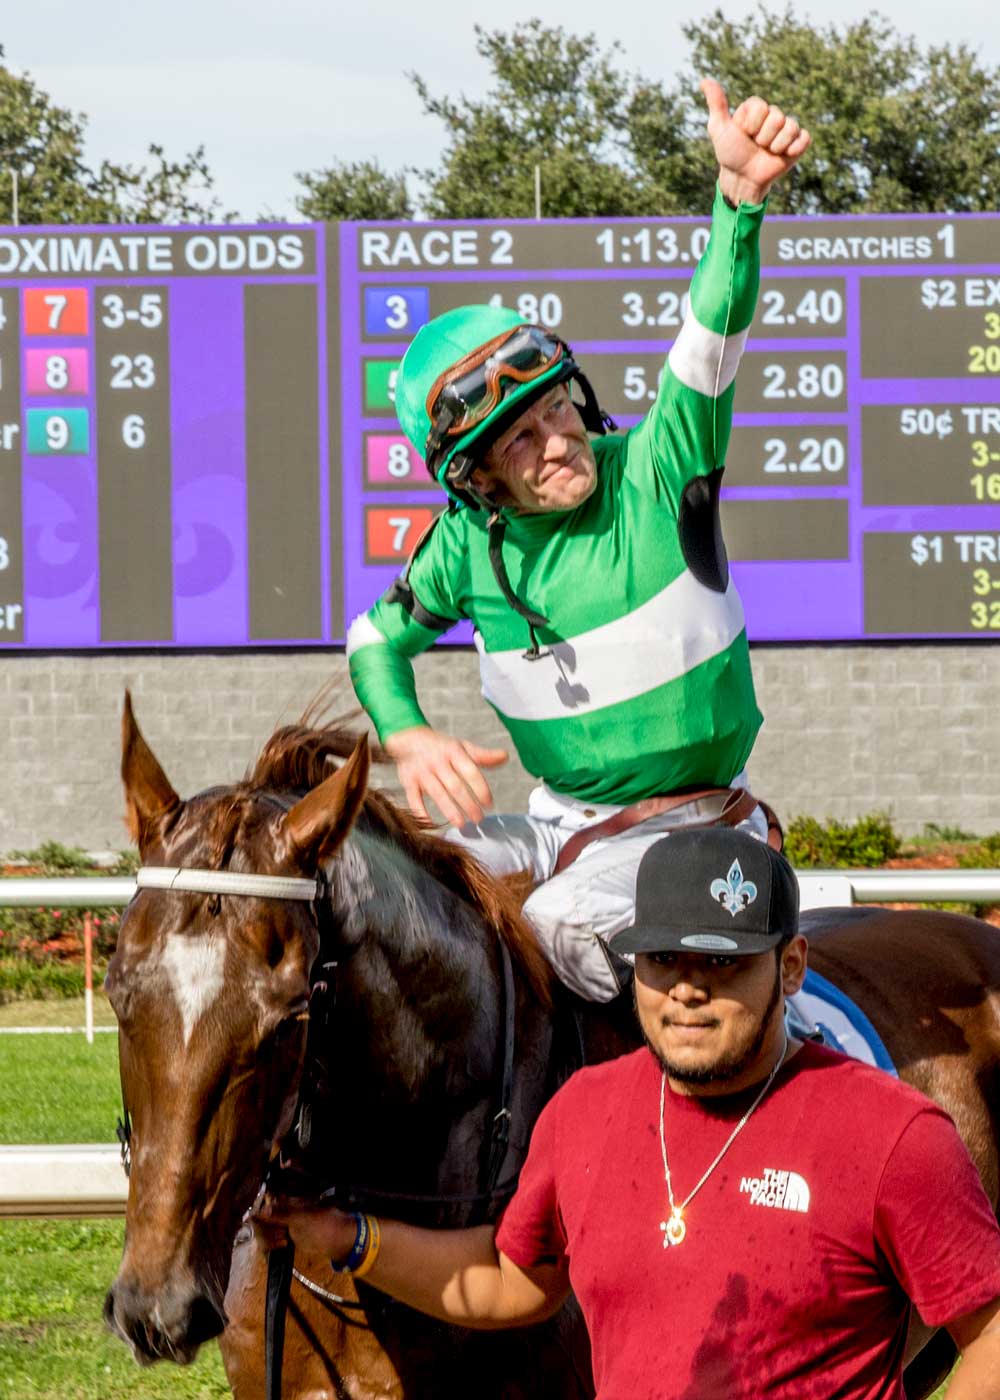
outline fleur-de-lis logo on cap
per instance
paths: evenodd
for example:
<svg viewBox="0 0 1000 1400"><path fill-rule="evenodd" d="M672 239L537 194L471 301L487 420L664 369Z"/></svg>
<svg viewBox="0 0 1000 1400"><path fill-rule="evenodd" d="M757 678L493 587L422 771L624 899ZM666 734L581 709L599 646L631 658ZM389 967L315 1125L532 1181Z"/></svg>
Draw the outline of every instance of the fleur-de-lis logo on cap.
<svg viewBox="0 0 1000 1400"><path fill-rule="evenodd" d="M711 896L719 903L734 917L748 907L757 898L757 886L751 881L745 881L737 858L730 868L726 879L718 878L713 881L710 887Z"/></svg>

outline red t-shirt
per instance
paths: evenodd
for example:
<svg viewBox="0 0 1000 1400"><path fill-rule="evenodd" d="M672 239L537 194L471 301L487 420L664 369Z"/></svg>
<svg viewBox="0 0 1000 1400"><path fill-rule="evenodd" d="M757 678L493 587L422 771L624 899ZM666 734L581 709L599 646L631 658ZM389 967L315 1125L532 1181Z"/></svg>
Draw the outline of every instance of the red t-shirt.
<svg viewBox="0 0 1000 1400"><path fill-rule="evenodd" d="M685 1212L687 1236L679 1246L663 1248L660 1224L669 1213L658 1131L660 1068L647 1049L576 1073L545 1108L535 1128L519 1187L499 1226L496 1245L515 1263L525 1268L567 1256L570 1279L588 1324L599 1400L804 1400L808 1397L897 1400L910 1299L931 1326L950 1322L1000 1297L1000 1231L970 1159L949 1117L926 1098L883 1072L807 1043L786 1067ZM668 1088L664 1122L675 1200L684 1201L753 1099L756 1088L721 1102L674 1095Z"/></svg>

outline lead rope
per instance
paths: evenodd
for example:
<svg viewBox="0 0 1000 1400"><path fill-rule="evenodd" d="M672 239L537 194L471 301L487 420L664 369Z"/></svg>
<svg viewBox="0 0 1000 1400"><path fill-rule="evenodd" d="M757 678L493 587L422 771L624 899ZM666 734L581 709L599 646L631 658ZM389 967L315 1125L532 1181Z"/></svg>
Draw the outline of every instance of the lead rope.
<svg viewBox="0 0 1000 1400"><path fill-rule="evenodd" d="M265 1400L281 1400L282 1388L281 1378L286 1314L293 1270L294 1246L290 1241L285 1245L273 1248L268 1253L265 1313Z"/></svg>
<svg viewBox="0 0 1000 1400"><path fill-rule="evenodd" d="M265 1361L265 1400L282 1400L282 1369L286 1318L294 1267L295 1247L290 1238L285 1245L270 1249L268 1255L265 1300L264 1335ZM315 1015L314 1001L320 1000L319 1017L325 1034L330 1012L330 983L333 983L335 1000L337 963L333 960L322 963L321 976L310 987L310 1013ZM331 888L326 873L322 871L316 876L316 891L312 907L322 945L322 913ZM308 1145L312 1127L311 1108L307 1096L301 1092L295 1127L300 1142ZM303 1054L308 1057L310 1041L314 1038L314 1025L310 1024ZM267 1171L265 1186L274 1160L280 1161L280 1150ZM303 1072L308 1073L308 1065Z"/></svg>
<svg viewBox="0 0 1000 1400"><path fill-rule="evenodd" d="M502 968L502 992L503 1002L501 1020L503 1027L504 1046L498 1110L493 1119L486 1182L487 1198L484 1204L484 1212L488 1212L494 1193L498 1186L508 1150L512 1115L510 1106L512 1101L515 1051L515 1030L516 994L510 952L504 940L500 937L499 944Z"/></svg>

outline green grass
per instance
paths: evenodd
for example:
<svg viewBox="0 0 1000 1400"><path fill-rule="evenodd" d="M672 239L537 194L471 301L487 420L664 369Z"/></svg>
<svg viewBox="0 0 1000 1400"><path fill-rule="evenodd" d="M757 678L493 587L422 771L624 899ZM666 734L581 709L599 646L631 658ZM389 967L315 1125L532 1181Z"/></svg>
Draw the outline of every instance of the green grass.
<svg viewBox="0 0 1000 1400"><path fill-rule="evenodd" d="M70 1026L83 1027L85 1022L85 1002L82 996L46 1000L34 999L19 999L0 1004L0 1027L59 1026ZM94 991L94 1021L96 1026L114 1026L117 1021L105 995L100 991Z"/></svg>
<svg viewBox="0 0 1000 1400"><path fill-rule="evenodd" d="M219 1400L230 1395L216 1344L208 1344L190 1369L163 1364L151 1368L138 1368L125 1345L105 1330L101 1312L104 1295L117 1270L122 1246L123 1222L40 1223L0 1221L0 1396L5 1400L143 1400Z"/></svg>
<svg viewBox="0 0 1000 1400"><path fill-rule="evenodd" d="M89 1046L83 1035L54 1035L20 1036L0 1035L0 1143L114 1142L116 1118L121 1113L116 1035L101 1034Z"/></svg>
<svg viewBox="0 0 1000 1400"><path fill-rule="evenodd" d="M124 1221L54 1222L0 1221L0 1400L160 1400L220 1400L230 1394L216 1345L207 1345L193 1367L138 1368L125 1345L105 1330L101 1312L104 1295L117 1270L121 1255ZM83 1036L0 1036L0 1142L112 1141L119 1102L116 1036L100 1035L90 1047ZM30 1003L4 1008L6 1024L70 1024L83 1018L82 1000L78 1003ZM110 1010L102 1003L103 1020Z"/></svg>

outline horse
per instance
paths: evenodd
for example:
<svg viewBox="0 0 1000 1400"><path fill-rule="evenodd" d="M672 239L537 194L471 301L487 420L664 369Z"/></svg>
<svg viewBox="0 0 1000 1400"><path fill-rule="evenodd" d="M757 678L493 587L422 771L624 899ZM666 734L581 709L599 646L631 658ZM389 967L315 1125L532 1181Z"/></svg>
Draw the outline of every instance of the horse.
<svg viewBox="0 0 1000 1400"><path fill-rule="evenodd" d="M105 1318L142 1363L191 1360L202 1343L217 1336L236 1400L263 1397L266 1253L243 1219L269 1170L290 1171L335 1203L442 1228L494 1220L513 1188L538 1110L580 1060L623 1052L639 1042L630 1007L613 1004L579 1024L511 896L470 858L369 786L368 743L342 726L290 725L273 733L245 780L181 801L140 732L126 693L122 731L122 774L130 823L147 876L124 915L105 985L119 1020L120 1065L130 1169L124 1256L105 1303ZM1000 1180L1000 934L979 920L933 911L907 913L859 908L803 914L812 965L855 1000L879 1033L900 1073L952 1113L996 1209ZM547 1324L508 1332L479 1334L436 1323L333 1271L328 1260L307 1256L296 1259L280 1382L285 1400L319 1397L548 1397L581 1400L593 1394L586 1329L573 1300ZM950 1337L913 1325L906 1393L913 1400L930 1395L955 1356Z"/></svg>
<svg viewBox="0 0 1000 1400"><path fill-rule="evenodd" d="M256 890L262 877L281 877L280 893L311 879L312 900L141 888L125 913L105 984L119 1020L120 1070L129 1131L130 1172L124 1255L104 1313L139 1361L192 1359L200 1344L219 1334L229 1381L239 1398L262 1394L262 1254L250 1231L239 1228L279 1144L301 1164L318 1163L322 1180L349 1183L349 1198L427 1225L461 1225L495 1218L526 1151L531 1125L577 1047L557 1048L551 972L515 901L464 854L368 788L368 744L345 731L289 727L273 735L245 782L180 801L139 731L127 696L123 721L123 775L131 827L145 865L220 871ZM491 1336L442 1327L334 1275L328 1260L303 1257L291 1289L283 1371L284 1396L545 1396L577 1400L591 1393L586 1332L575 1310L529 1332Z"/></svg>

